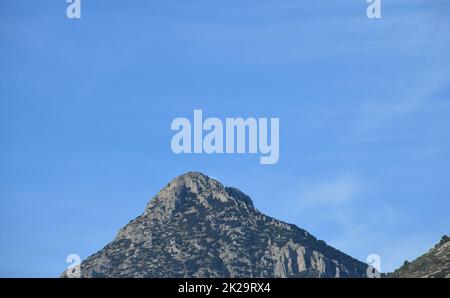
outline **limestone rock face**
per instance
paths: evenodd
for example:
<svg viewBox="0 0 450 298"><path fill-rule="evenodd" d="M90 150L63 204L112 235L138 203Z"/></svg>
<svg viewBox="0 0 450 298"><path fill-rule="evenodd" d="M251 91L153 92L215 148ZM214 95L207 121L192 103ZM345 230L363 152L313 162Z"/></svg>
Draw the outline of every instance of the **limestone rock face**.
<svg viewBox="0 0 450 298"><path fill-rule="evenodd" d="M174 179L149 202L143 214L133 220L120 230L116 238L102 249L82 262L81 267L81 277L365 277L367 265L327 245L302 229L267 216L255 209L252 200L238 189L223 186L220 182L196 172L190 172Z"/></svg>

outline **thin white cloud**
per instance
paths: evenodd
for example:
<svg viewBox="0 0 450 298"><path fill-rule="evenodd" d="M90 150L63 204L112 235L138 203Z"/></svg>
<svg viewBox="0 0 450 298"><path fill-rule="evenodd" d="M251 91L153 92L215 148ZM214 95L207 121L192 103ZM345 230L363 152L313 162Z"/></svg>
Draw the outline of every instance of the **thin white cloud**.
<svg viewBox="0 0 450 298"><path fill-rule="evenodd" d="M299 202L303 210L306 207L315 207L326 204L326 205L333 204L340 204L347 203L356 198L361 186L360 184L353 175L343 174L333 179L313 182L306 182L301 184L302 188L298 196Z"/></svg>

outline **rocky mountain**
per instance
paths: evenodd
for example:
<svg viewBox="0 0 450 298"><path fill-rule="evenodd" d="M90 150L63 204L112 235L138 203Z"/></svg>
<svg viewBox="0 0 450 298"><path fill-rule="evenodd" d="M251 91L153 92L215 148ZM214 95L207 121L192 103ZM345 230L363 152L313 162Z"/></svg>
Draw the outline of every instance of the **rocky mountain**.
<svg viewBox="0 0 450 298"><path fill-rule="evenodd" d="M333 248L297 226L280 221L260 213L254 206L252 200L240 190L230 187L226 187L217 181L197 172L190 172L174 179L149 202L143 214L130 222L119 231L116 238L102 249L81 263L81 277L365 277L367 265Z"/></svg>
<svg viewBox="0 0 450 298"><path fill-rule="evenodd" d="M415 260L411 262L405 261L404 265L390 274L388 274L388 277L397 278L450 278L450 237L446 236L443 236L440 242L426 253Z"/></svg>

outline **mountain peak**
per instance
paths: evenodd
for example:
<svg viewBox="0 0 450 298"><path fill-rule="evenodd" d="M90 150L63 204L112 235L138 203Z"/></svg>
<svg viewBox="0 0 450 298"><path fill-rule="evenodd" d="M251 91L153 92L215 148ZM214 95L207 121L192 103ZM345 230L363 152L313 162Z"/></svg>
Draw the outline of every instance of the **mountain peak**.
<svg viewBox="0 0 450 298"><path fill-rule="evenodd" d="M177 187L189 187L193 193L199 193L205 190L213 188L218 189L222 189L223 185L219 182L215 180L200 172L191 171L181 175L175 178L170 182L168 186Z"/></svg>
<svg viewBox="0 0 450 298"><path fill-rule="evenodd" d="M164 187L148 204L144 213L146 214L150 212L163 213L167 215L173 215L174 213L181 212L187 208L203 208L210 209L213 207L218 208L222 205L232 204L237 205L243 204L253 208L253 203L249 197L237 189L229 187L225 187L222 183L199 172L188 172L175 178Z"/></svg>
<svg viewBox="0 0 450 298"><path fill-rule="evenodd" d="M102 249L82 262L81 267L81 277L365 277L367 265L327 245L302 229L267 216L255 209L250 198L238 189L224 186L218 181L198 172L188 172L172 180L149 202L144 213L131 221L119 231L116 238Z"/></svg>
<svg viewBox="0 0 450 298"><path fill-rule="evenodd" d="M182 183L188 181L194 181L198 180L202 181L206 181L211 179L210 177L200 172L194 171L190 171L176 177L169 182L169 184L174 183Z"/></svg>

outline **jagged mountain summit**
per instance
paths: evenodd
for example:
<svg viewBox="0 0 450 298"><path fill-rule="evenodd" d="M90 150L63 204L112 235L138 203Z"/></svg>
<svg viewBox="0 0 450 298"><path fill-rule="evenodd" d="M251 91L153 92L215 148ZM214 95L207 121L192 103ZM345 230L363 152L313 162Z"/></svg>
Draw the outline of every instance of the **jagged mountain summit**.
<svg viewBox="0 0 450 298"><path fill-rule="evenodd" d="M404 265L392 273L388 274L388 277L397 278L450 278L450 237L446 236L442 237L441 241L426 253L415 260L411 262L405 261Z"/></svg>
<svg viewBox="0 0 450 298"><path fill-rule="evenodd" d="M366 277L367 265L329 246L323 241L318 240L306 231L294 225L285 223L262 214L255 208L251 199L238 189L223 186L221 183L198 172L189 172L174 179L149 202L143 214L134 219L121 229L113 241L81 263L81 277L88 277Z"/></svg>

